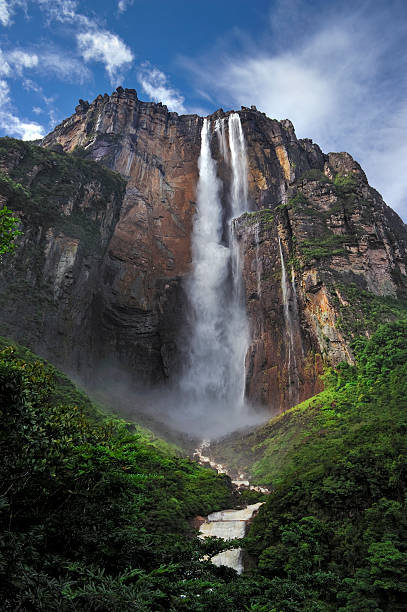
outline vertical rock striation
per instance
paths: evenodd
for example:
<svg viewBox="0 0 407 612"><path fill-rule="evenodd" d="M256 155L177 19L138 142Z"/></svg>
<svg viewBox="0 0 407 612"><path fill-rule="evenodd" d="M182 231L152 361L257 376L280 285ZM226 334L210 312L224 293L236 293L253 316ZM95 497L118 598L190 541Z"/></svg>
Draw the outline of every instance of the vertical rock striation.
<svg viewBox="0 0 407 612"><path fill-rule="evenodd" d="M182 116L168 112L164 105L138 101L135 90L118 88L111 96L99 96L90 104L80 101L73 116L66 120L43 140L44 147L59 145L66 151L80 151L89 159L95 160L120 173L128 181L120 218L105 256L101 278L102 287L99 308L99 328L110 341L99 342L99 352L102 357L116 362L139 382L152 384L162 380L177 369L176 343L182 323L184 298L180 279L189 269L191 260L190 245L198 175L197 161L199 156L202 119L196 115Z"/></svg>

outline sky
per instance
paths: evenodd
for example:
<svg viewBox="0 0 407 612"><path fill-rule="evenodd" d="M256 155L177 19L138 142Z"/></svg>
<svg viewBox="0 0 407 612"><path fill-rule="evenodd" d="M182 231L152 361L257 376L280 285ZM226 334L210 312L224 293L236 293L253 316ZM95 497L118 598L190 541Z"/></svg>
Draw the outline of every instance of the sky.
<svg viewBox="0 0 407 612"><path fill-rule="evenodd" d="M407 221L407 0L399 0L289 0L159 0L0 0L0 134L29 140L40 138L73 112L79 98L91 101L100 93L110 93L119 85L136 89L141 100L161 101L175 112L208 115L220 107L228 110L253 105L272 118L292 120L299 138L310 137L325 151L348 151L363 167L371 185L380 191L388 203Z"/></svg>

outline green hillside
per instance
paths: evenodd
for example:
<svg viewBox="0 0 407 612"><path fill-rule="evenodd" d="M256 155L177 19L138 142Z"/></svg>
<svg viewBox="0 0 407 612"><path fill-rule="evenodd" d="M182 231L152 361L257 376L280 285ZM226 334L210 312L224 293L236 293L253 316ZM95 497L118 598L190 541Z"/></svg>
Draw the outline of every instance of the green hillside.
<svg viewBox="0 0 407 612"><path fill-rule="evenodd" d="M188 519L234 504L228 479L189 461L174 447L156 438L148 431L119 420L107 420L91 401L62 374L36 358L27 350L11 346L0 351L0 403L1 409L0 460L0 598L3 610L168 610L170 597L179 592L187 572L194 578L205 573L205 565L198 562L209 546L195 539Z"/></svg>
<svg viewBox="0 0 407 612"><path fill-rule="evenodd" d="M381 326L370 340L358 341L354 348L358 356L355 367L342 365L326 377L327 390L277 418L238 442L245 461L256 480L274 488L242 543L252 559L252 568L239 578L231 569L215 567L201 557L226 546L215 541L201 542L194 537L189 518L234 504L227 479L188 461L178 450L143 430L119 420L109 420L61 374L24 351L4 347L0 355L1 431L1 482L0 595L4 610L111 610L272 612L311 611L404 611L407 594L407 520L405 495L407 474L407 321L401 321ZM231 457L235 442L223 441L224 452Z"/></svg>
<svg viewBox="0 0 407 612"><path fill-rule="evenodd" d="M407 469L407 324L405 320L381 326L370 340L360 340L355 343L357 362L355 368L344 364L326 376L326 390L271 421L247 436L242 435L219 443L214 447L221 459L247 467L254 481L272 486L273 492L255 520L247 541L248 550L258 561L257 573L270 582L264 597L276 604L276 610L340 610L345 612L367 610L404 610L407 599L407 526L406 501Z"/></svg>

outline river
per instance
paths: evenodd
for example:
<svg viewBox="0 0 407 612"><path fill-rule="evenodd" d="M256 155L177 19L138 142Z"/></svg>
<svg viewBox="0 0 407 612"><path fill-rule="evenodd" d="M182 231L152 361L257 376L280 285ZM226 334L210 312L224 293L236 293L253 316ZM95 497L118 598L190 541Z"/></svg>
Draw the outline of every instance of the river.
<svg viewBox="0 0 407 612"><path fill-rule="evenodd" d="M207 516L205 522L201 524L199 530L201 538L210 537L217 537L227 541L244 537L246 533L249 522L257 512L263 502L259 502L254 504L249 505L242 509L228 509L212 513ZM230 567L241 574L244 570L243 550L240 548L222 551L210 559L217 566L225 566ZM203 452L209 452L210 442L205 440L201 444L195 451L194 456L202 465L208 465L219 473L228 474L228 470L224 465L217 463ZM268 494L270 490L264 487L250 485L244 474L240 474L238 479L232 480L232 482L237 489L242 488L249 489Z"/></svg>

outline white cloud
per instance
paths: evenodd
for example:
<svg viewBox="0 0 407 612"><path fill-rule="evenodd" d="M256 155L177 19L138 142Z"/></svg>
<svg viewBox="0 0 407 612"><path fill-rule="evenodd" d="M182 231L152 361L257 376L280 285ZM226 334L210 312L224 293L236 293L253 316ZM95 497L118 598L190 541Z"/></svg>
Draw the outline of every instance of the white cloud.
<svg viewBox="0 0 407 612"><path fill-rule="evenodd" d="M108 74L111 82L114 86L121 80L121 71L129 67L134 58L133 53L118 36L107 31L97 30L78 34L77 39L79 50L81 54L86 62L95 61L103 63Z"/></svg>
<svg viewBox="0 0 407 612"><path fill-rule="evenodd" d="M77 83L83 83L91 78L90 72L83 62L68 53L58 49L53 49L49 46L42 48L37 48L35 52L18 48L4 53L0 48L0 76L21 76L25 70L33 70L48 76L53 75L62 80ZM30 83L29 78L23 82ZM30 87L35 91L37 89Z"/></svg>
<svg viewBox="0 0 407 612"><path fill-rule="evenodd" d="M6 0L0 0L0 23L4 26L8 26L10 23L11 16L11 12L9 4Z"/></svg>
<svg viewBox="0 0 407 612"><path fill-rule="evenodd" d="M129 68L134 58L132 51L121 39L118 35L101 28L100 24L97 19L89 18L78 11L78 2L74 0L37 0L42 10L47 14L49 19L63 23L71 24L76 31L76 37L79 53L86 62L94 61L103 63L107 72L112 85L118 85L122 79L122 72ZM120 0L118 10L124 10L131 4L133 0ZM63 69L60 65L59 74L63 74ZM84 76L83 70L81 81L89 75ZM74 71L78 74L79 70Z"/></svg>
<svg viewBox="0 0 407 612"><path fill-rule="evenodd" d="M0 50L0 76L8 76L10 73L10 67L9 63L8 63L5 55L1 49Z"/></svg>
<svg viewBox="0 0 407 612"><path fill-rule="evenodd" d="M49 18L64 23L75 23L83 27L89 28L94 26L94 22L84 15L77 12L78 2L74 0L37 0L40 7L48 14Z"/></svg>
<svg viewBox="0 0 407 612"><path fill-rule="evenodd" d="M130 6L133 4L134 0L119 0L118 5L118 9L119 13L124 13L128 8Z"/></svg>
<svg viewBox="0 0 407 612"><path fill-rule="evenodd" d="M67 80L70 82L83 84L82 83L91 78L91 73L81 61L59 50L52 50L48 51L44 51L39 54L40 58L39 71L46 73L47 75L52 74L62 80Z"/></svg>
<svg viewBox="0 0 407 612"><path fill-rule="evenodd" d="M144 92L154 101L163 103L172 111L180 113L185 113L184 98L179 91L173 88L169 85L167 76L157 68L152 66L148 63L144 63L141 67L138 74L138 80L140 83Z"/></svg>
<svg viewBox="0 0 407 612"><path fill-rule="evenodd" d="M213 54L193 61L185 59L181 63L195 75L198 88L204 88L217 98L218 102L226 107L254 104L268 115L279 119L288 118L293 121L298 137L311 137L326 151L347 150L361 163L372 185L381 191L387 202L401 214L407 217L407 174L406 170L407 102L401 93L407 89L405 66L407 59L407 50L403 41L403 20L396 10L404 4L391 0L388 5L374 11L365 4L356 9L328 3L321 15L298 10L305 7L304 2L294 2L281 3L280 10L273 12L270 37L260 44L250 41L242 44L242 37L238 41L240 50L232 39L229 46L214 49ZM307 19L297 22L295 17L300 15ZM386 31L391 32L391 36L383 36Z"/></svg>
<svg viewBox="0 0 407 612"><path fill-rule="evenodd" d="M22 7L24 10L26 7L26 0L0 0L0 23L6 27L12 25L12 17L17 7Z"/></svg>
<svg viewBox="0 0 407 612"><path fill-rule="evenodd" d="M9 93L9 88L6 81L2 80L0 80L0 107L2 107L10 102Z"/></svg>
<svg viewBox="0 0 407 612"><path fill-rule="evenodd" d="M8 54L7 55L7 59L10 65L12 65L17 73L21 76L23 69L28 68L28 69L38 67L38 55L29 53L21 50L15 50Z"/></svg>
<svg viewBox="0 0 407 612"><path fill-rule="evenodd" d="M44 130L42 126L37 123L22 120L15 115L11 109L11 102L9 94L9 88L7 82L3 80L0 80L0 128L4 130L7 135L20 137L24 140L35 140L44 137Z"/></svg>
<svg viewBox="0 0 407 612"><path fill-rule="evenodd" d="M29 79L24 79L22 82L23 87L28 91L33 91L38 94L42 97L44 98L43 89L36 83L33 80Z"/></svg>

